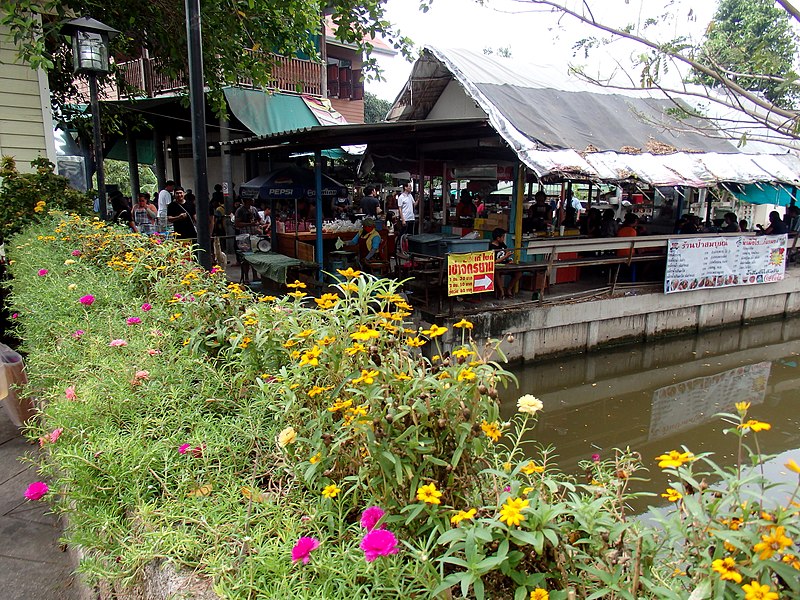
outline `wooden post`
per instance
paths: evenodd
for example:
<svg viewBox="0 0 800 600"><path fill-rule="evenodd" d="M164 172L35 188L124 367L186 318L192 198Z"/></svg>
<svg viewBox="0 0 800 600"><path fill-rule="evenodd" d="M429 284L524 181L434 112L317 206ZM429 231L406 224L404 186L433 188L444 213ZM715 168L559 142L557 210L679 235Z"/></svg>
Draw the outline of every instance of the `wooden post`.
<svg viewBox="0 0 800 600"><path fill-rule="evenodd" d="M520 163L515 168L514 191L514 200L510 217L513 219L514 233L514 246L516 249L514 253L515 262L519 263L521 258L522 232L522 219L524 211L523 208L526 173L526 166ZM516 291L512 290L512 293Z"/></svg>

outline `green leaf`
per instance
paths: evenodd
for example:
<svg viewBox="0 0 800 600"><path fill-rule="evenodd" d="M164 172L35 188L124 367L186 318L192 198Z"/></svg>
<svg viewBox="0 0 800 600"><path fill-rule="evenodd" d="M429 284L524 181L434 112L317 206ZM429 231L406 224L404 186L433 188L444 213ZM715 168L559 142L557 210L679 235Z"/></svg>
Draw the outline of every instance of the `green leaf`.
<svg viewBox="0 0 800 600"><path fill-rule="evenodd" d="M463 540L465 537L465 529L459 528L453 528L440 535L436 542L437 545L446 545L454 543L452 542Z"/></svg>

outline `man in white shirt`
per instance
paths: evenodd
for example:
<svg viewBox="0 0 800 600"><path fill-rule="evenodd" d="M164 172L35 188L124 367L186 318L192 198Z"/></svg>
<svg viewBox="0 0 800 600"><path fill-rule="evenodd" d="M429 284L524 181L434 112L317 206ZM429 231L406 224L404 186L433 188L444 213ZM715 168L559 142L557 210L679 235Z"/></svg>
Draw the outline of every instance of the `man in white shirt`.
<svg viewBox="0 0 800 600"><path fill-rule="evenodd" d="M397 199L401 228L401 235L406 233L410 234L414 234L415 216L414 210L417 204L411 192L413 183L409 182L403 186L403 190Z"/></svg>
<svg viewBox="0 0 800 600"><path fill-rule="evenodd" d="M157 214L159 231L163 231L166 229L167 217L167 207L173 200L172 193L176 183L172 180L168 180L165 184L165 188L159 192L157 200Z"/></svg>

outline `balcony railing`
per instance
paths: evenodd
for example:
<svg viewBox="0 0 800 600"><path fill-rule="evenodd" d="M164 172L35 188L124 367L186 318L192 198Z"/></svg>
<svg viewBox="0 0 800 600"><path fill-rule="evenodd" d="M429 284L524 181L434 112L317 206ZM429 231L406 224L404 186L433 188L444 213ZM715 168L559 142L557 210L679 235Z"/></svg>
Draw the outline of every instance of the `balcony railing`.
<svg viewBox="0 0 800 600"><path fill-rule="evenodd" d="M272 55L273 66L269 88L278 91L307 94L319 96L323 95L322 88L322 64L311 61ZM116 64L124 84L142 91L146 97L153 97L181 90L188 86L188 77L182 74L175 78L167 77L160 72L157 60L152 58L140 58ZM237 83L243 87L255 87L250 79L240 78ZM128 98L140 95L120 90L120 98Z"/></svg>

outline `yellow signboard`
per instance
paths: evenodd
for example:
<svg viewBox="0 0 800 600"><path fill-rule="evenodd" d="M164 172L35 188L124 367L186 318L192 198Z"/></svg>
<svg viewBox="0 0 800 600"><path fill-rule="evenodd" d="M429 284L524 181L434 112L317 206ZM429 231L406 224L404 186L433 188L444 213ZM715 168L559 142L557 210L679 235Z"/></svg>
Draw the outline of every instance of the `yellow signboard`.
<svg viewBox="0 0 800 600"><path fill-rule="evenodd" d="M491 251L459 254L448 254L447 260L448 274L448 295L453 296L488 292L494 290L495 266L495 253Z"/></svg>

